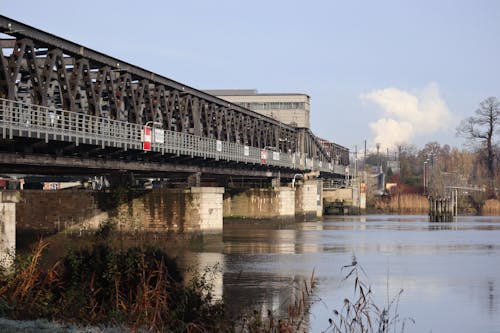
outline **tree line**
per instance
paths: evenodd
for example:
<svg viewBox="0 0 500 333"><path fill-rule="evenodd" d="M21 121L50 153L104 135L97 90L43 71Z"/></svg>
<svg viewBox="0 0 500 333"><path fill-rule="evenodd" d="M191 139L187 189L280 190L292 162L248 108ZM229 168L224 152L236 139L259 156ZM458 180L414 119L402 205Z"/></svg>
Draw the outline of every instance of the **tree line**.
<svg viewBox="0 0 500 333"><path fill-rule="evenodd" d="M476 188L483 190L487 198L498 198L500 194L500 145L498 139L500 135L500 103L496 97L488 97L481 102L473 115L463 120L456 129L457 136L466 138L466 145L462 148L452 147L447 144L442 145L437 142L429 142L420 149L410 144L399 146L398 153L390 154L369 154L366 159L366 165L381 165L386 175L386 181L401 184L412 189L412 191L430 194L444 193L451 187Z"/></svg>

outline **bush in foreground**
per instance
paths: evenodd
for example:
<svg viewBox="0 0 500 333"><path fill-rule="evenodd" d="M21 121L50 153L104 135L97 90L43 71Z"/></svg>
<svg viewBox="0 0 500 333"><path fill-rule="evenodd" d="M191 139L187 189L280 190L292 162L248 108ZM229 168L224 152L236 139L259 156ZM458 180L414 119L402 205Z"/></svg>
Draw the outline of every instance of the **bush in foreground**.
<svg viewBox="0 0 500 333"><path fill-rule="evenodd" d="M4 273L0 282L0 314L13 319L36 319L41 318L69 322L77 321L84 324L122 324L134 330L139 328L160 332L186 332L195 331L197 327L204 327L205 331L218 331L225 330L224 311L221 303L213 302L209 286L197 278L184 286L175 262L162 251L154 248L143 249L133 248L118 252L103 244L95 244L92 248L71 252L53 266L47 269L39 268L39 261L46 244L41 242L29 258L16 261L15 274Z"/></svg>

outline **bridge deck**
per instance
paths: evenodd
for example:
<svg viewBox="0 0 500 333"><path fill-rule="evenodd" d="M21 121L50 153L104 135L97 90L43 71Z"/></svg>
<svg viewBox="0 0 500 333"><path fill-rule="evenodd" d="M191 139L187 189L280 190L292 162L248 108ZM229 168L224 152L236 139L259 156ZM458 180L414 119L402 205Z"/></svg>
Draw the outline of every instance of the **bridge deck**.
<svg viewBox="0 0 500 333"><path fill-rule="evenodd" d="M56 142L73 144L75 153L83 149L113 149L122 152L142 152L144 141L144 124L154 124L151 149L144 157L163 156L167 155L191 158L195 164L198 158L217 162L221 165L225 162L247 164L247 169L258 168L296 172L319 171L332 176L345 176L345 166L333 165L337 154L348 155L347 149L337 145L331 151L308 129L291 127L275 120L149 71L6 17L0 15L0 32L10 37L0 40L0 88L1 108L0 131L4 139L13 140L19 144L26 139L40 140L30 143L38 145L42 142L54 146Z"/></svg>
<svg viewBox="0 0 500 333"><path fill-rule="evenodd" d="M253 168L257 167L278 168L292 172L305 172L314 170L341 175L345 172L343 166L330 163L324 164L320 161L306 157L298 153L285 153L267 149L262 149L245 145L197 136L190 134L159 129L80 113L0 99L0 132L4 140L13 140L17 138L33 139L37 142L42 141L48 144L52 142L64 142L74 144L73 150L77 151L76 147L83 146L105 149L114 148L114 152L119 151L125 154L129 151L133 153L141 152L150 156L169 155L182 156L195 159L199 158L210 161L231 162L244 164L243 168ZM150 151L144 151L144 131L145 127L152 129ZM31 161L41 163L38 159L31 157ZM130 168L138 168L134 165L130 164ZM56 166L55 160L52 164Z"/></svg>

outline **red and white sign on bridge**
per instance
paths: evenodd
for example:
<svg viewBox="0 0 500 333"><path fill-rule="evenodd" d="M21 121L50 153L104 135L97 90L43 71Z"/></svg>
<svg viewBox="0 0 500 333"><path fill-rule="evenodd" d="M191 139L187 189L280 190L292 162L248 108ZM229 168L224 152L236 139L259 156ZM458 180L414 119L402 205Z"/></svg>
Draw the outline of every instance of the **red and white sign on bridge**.
<svg viewBox="0 0 500 333"><path fill-rule="evenodd" d="M148 126L144 126L143 131L143 150L146 151L151 151L151 138L152 128Z"/></svg>

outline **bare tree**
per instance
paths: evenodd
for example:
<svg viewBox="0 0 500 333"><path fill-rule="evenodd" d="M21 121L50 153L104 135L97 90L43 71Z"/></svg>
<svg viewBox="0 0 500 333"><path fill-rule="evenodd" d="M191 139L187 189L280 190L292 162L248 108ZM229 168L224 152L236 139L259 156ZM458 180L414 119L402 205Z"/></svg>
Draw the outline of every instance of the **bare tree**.
<svg viewBox="0 0 500 333"><path fill-rule="evenodd" d="M475 115L467 118L462 121L457 129L457 134L464 137L473 145L479 148L480 156L483 156L482 160L486 165L488 177L490 193L494 195L495 163L495 148L494 135L499 132L500 122L500 102L494 97L488 97L479 104L479 108L475 111Z"/></svg>

